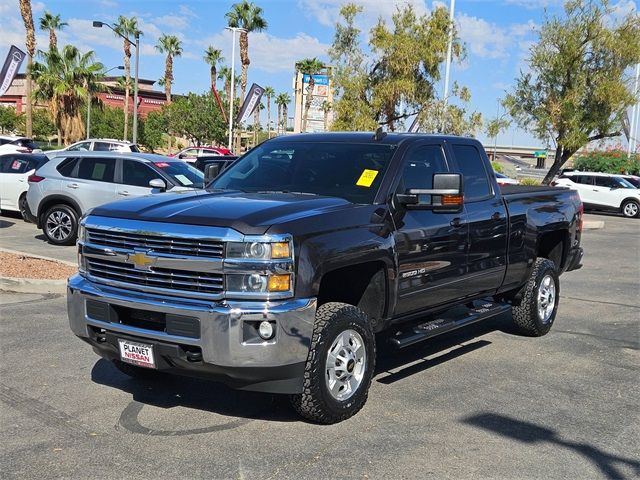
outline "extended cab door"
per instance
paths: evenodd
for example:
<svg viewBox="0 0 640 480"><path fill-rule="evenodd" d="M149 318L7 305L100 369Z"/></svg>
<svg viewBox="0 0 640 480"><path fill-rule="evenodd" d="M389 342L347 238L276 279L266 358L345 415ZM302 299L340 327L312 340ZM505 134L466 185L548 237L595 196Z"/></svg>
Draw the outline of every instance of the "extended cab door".
<svg viewBox="0 0 640 480"><path fill-rule="evenodd" d="M402 315L452 301L460 296L460 286L466 272L466 250L468 230L465 213L438 213L430 210L416 209L394 206L395 240L397 259L399 267L398 276L398 297L395 315ZM430 142L426 141L411 146L405 154L395 193L404 193L409 189L432 189L433 173L445 173L452 170L446 158L444 144L436 141Z"/></svg>
<svg viewBox="0 0 640 480"><path fill-rule="evenodd" d="M457 168L463 175L464 206L469 229L469 243L467 253L467 270L464 283L460 287L461 292L468 296L495 291L502 283L506 269L506 257L508 222L506 209L486 154L479 143L460 139L452 142L449 146L454 156Z"/></svg>

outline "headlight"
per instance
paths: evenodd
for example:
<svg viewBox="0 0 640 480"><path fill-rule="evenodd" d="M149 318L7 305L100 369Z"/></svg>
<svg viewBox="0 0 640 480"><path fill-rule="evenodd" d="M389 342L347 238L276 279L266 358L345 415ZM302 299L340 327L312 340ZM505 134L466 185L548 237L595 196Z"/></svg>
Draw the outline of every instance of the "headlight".
<svg viewBox="0 0 640 480"><path fill-rule="evenodd" d="M86 242L86 228L83 222L80 222L79 225L78 230L77 241L82 243Z"/></svg>
<svg viewBox="0 0 640 480"><path fill-rule="evenodd" d="M229 294L238 293L244 293L248 294L255 293L264 293L287 292L291 289L291 274L272 274L268 275L256 274L230 274L226 276L226 289Z"/></svg>
<svg viewBox="0 0 640 480"><path fill-rule="evenodd" d="M286 241L282 242L229 242L226 247L226 258L241 258L255 260L270 260L291 259L292 250L290 242Z"/></svg>

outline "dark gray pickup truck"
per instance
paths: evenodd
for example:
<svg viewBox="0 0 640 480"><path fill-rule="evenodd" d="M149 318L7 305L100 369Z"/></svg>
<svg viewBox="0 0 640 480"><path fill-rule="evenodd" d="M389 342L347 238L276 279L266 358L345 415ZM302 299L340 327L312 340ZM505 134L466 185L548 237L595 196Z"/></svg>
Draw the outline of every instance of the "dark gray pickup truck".
<svg viewBox="0 0 640 480"><path fill-rule="evenodd" d="M517 326L528 336L546 335L555 320L559 298L559 274L581 267L582 206L575 191L549 187L513 187L500 191L481 143L463 137L375 133L298 134L272 139L251 150L201 191L169 193L119 201L96 208L82 218L78 241L79 272L68 281L68 311L72 331L126 374L139 378L169 373L207 377L241 389L288 394L300 415L317 422L332 423L352 416L364 405L374 371L377 342L389 342L398 349L510 310Z"/></svg>

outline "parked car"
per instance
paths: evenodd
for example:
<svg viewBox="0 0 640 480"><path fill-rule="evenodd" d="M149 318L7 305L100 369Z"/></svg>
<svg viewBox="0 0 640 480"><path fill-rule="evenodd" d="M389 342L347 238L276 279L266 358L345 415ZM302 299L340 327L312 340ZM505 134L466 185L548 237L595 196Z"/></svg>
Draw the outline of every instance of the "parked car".
<svg viewBox="0 0 640 480"><path fill-rule="evenodd" d="M122 198L147 195L168 190L177 191L203 188L204 178L202 173L184 162L157 155L137 153L95 152L68 152L52 159L28 178L29 188L27 195L28 210L27 215L43 231L50 243L60 245L70 245L76 241L79 218L93 207Z"/></svg>
<svg viewBox="0 0 640 480"><path fill-rule="evenodd" d="M375 369L377 341L384 341L399 349L487 318L511 312L516 326L530 336L542 336L551 330L558 308L559 274L581 267L582 206L576 191L551 187L498 186L484 149L477 140L448 136L384 133L309 133L273 138L252 149L214 180L205 192L166 193L98 206L82 219L78 245L79 273L68 280L68 311L71 330L127 375L141 379L161 372L208 377L242 389L290 395L294 408L304 417L319 423L336 423L353 415L363 407Z"/></svg>
<svg viewBox="0 0 640 480"><path fill-rule="evenodd" d="M640 189L640 176L630 175L622 175L621 173L620 177L624 179L635 187Z"/></svg>
<svg viewBox="0 0 640 480"><path fill-rule="evenodd" d="M194 162L200 156L205 155L209 156L218 155L234 155L229 149L222 147L188 147L168 156L174 157L190 162Z"/></svg>
<svg viewBox="0 0 640 480"><path fill-rule="evenodd" d="M33 140L27 137L9 136L0 135L0 154L7 153L40 153L42 151Z"/></svg>
<svg viewBox="0 0 640 480"><path fill-rule="evenodd" d="M501 186L504 185L517 185L521 182L517 181L519 180L513 179L501 173L497 172L495 172L496 180L497 180L497 184Z"/></svg>
<svg viewBox="0 0 640 480"><path fill-rule="evenodd" d="M205 174L205 179L208 181L214 178L235 162L238 157L231 155L217 155L213 156L203 155L196 159L193 166Z"/></svg>
<svg viewBox="0 0 640 480"><path fill-rule="evenodd" d="M109 152L140 152L140 151L137 145L127 141L112 139L87 139L72 144L62 149L46 151L46 154L51 157L56 156L61 153L66 152L104 151Z"/></svg>
<svg viewBox="0 0 640 480"><path fill-rule="evenodd" d="M592 172L569 171L559 176L551 185L573 188L578 192L584 205L585 209L620 212L626 217L640 217L640 190L620 175Z"/></svg>
<svg viewBox="0 0 640 480"><path fill-rule="evenodd" d="M4 153L0 155L0 210L19 211L24 219L27 220L27 203L26 196L28 188L27 178L50 159L44 154Z"/></svg>

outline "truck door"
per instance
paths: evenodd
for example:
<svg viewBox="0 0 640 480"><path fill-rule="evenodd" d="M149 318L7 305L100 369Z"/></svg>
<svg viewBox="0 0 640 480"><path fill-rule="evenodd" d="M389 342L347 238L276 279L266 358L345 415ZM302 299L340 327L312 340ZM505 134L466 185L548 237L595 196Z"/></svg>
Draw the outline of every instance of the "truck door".
<svg viewBox="0 0 640 480"><path fill-rule="evenodd" d="M468 228L464 213L437 213L430 210L407 209L403 207L395 210L394 219L396 229L394 235L399 268L398 279L398 299L395 314L400 315L445 303L458 298L460 286L466 272L466 251ZM445 173L451 170L445 156L444 143L430 142L419 143L409 148L404 157L396 190L397 193L404 193L409 189L431 189L433 173Z"/></svg>
<svg viewBox="0 0 640 480"><path fill-rule="evenodd" d="M467 271L461 289L467 296L484 293L489 294L496 290L502 283L506 269L507 232L508 228L506 208L492 175L492 170L485 155L481 153L476 142L453 141L450 146L458 168L463 175L464 203L469 229L469 243L467 253Z"/></svg>

